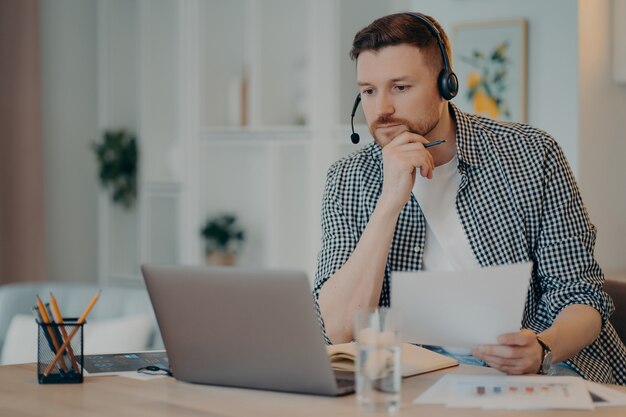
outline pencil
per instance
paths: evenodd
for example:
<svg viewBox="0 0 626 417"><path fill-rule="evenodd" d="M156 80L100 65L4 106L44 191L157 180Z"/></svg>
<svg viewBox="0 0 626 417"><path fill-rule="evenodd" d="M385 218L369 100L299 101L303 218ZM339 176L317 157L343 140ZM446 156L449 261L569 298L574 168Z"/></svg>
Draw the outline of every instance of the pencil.
<svg viewBox="0 0 626 417"><path fill-rule="evenodd" d="M71 341L80 328L80 326L76 326L65 341L50 364L48 366L42 375L47 376L61 356L63 349L67 348ZM100 295L101 291L99 290L93 297L80 317L77 323L79 325L83 324L91 310L97 301Z"/></svg>
<svg viewBox="0 0 626 417"><path fill-rule="evenodd" d="M64 340L68 340L68 335L63 322L63 318L58 305L57 301L52 292L50 292L50 299L53 310L53 313L56 319L55 321L59 326ZM68 352L72 363L72 367L75 372L79 372L78 364L77 364L75 356L71 344L68 347Z"/></svg>
<svg viewBox="0 0 626 417"><path fill-rule="evenodd" d="M42 319L45 324L50 324L50 319L48 315L45 307L39 295L36 296L38 306ZM49 334L51 338L54 348L56 354L62 353L62 350L59 349L59 343L53 330L52 326L45 326L46 330ZM61 360L61 367L65 373L67 372L67 368L64 360Z"/></svg>

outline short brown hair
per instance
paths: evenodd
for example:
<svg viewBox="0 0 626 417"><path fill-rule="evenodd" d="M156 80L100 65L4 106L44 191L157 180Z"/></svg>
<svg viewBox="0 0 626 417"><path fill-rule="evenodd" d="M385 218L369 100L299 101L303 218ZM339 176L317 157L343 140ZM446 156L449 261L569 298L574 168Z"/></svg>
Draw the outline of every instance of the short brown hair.
<svg viewBox="0 0 626 417"><path fill-rule="evenodd" d="M369 50L378 51L384 47L403 44L410 44L424 51L429 57L433 68L437 74L443 69L443 63L436 36L431 31L424 22L409 13L398 13L385 16L377 19L357 33L354 38L350 54L351 60L357 60L360 53ZM451 55L448 37L439 23L430 16L422 15L431 22L439 32L445 47L449 62L451 63Z"/></svg>

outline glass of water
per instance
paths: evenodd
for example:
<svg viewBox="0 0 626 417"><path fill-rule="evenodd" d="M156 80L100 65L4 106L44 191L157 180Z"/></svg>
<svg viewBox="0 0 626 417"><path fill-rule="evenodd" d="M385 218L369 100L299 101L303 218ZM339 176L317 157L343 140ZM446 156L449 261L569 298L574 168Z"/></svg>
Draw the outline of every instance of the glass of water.
<svg viewBox="0 0 626 417"><path fill-rule="evenodd" d="M357 349L356 366L356 396L358 405L365 410L375 412L393 412L397 410L400 404L401 382L401 356L399 330L400 326L399 319L396 312L389 308L379 308L372 310L359 310L355 312L354 321L354 337Z"/></svg>

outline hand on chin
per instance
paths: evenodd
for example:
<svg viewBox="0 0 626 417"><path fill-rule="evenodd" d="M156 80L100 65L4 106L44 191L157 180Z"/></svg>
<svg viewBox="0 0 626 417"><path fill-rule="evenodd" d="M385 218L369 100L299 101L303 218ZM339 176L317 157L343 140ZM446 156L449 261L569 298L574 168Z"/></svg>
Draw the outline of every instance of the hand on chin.
<svg viewBox="0 0 626 417"><path fill-rule="evenodd" d="M408 131L408 128L404 125L393 125L395 126L383 127L377 127L375 131L375 136L381 146L384 146L402 133Z"/></svg>

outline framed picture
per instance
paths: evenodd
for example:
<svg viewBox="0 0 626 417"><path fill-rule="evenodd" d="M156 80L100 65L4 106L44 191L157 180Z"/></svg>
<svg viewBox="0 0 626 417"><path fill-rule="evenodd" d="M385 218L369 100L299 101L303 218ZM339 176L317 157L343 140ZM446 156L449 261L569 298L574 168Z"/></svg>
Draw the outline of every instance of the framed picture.
<svg viewBox="0 0 626 417"><path fill-rule="evenodd" d="M459 79L459 92L454 102L463 111L482 115L494 119L507 121L526 122L527 36L527 22L522 18L512 20L500 20L476 23L460 24L453 26L453 68Z"/></svg>

